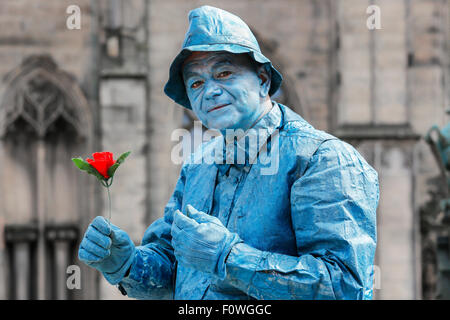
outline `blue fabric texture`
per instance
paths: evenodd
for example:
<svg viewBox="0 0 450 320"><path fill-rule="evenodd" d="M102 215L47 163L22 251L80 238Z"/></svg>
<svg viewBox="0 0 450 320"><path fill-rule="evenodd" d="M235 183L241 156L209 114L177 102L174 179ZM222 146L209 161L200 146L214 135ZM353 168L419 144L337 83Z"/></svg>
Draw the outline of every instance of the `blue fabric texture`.
<svg viewBox="0 0 450 320"><path fill-rule="evenodd" d="M268 132L266 144L270 153L275 152L271 145L277 136L279 157L276 171L272 174L260 174L267 165L259 160L241 165L215 164L211 152L224 137L218 137L201 145L183 165L173 194L165 208L164 215L147 228L140 246L136 247L129 274L119 282L130 297L144 299L371 299L373 290L373 266L376 244L376 210L379 198L378 174L352 146L323 131L317 130L286 106L275 103L273 107L255 126ZM229 249L221 264L225 269L223 273L203 271L177 260L172 244L172 227L177 209L187 216L188 205L219 220L221 225L240 238Z"/></svg>
<svg viewBox="0 0 450 320"><path fill-rule="evenodd" d="M250 29L239 17L221 9L209 6L202 6L189 12L189 28L185 36L181 52L176 56L171 65L169 75L169 79L164 88L164 92L177 103L189 109L192 109L186 92L181 69L184 61L193 51L225 51L237 54L242 53L246 53L257 62L262 64L266 64L271 71L271 86L268 94L272 95L277 91L281 84L282 80L282 76L273 66L269 59L262 54L258 43Z"/></svg>

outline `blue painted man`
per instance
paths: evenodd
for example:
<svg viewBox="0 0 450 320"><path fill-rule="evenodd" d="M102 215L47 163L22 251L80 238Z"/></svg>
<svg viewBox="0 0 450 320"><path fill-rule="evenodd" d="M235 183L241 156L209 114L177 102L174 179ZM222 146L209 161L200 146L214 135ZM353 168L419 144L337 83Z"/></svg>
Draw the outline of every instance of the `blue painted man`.
<svg viewBox="0 0 450 320"><path fill-rule="evenodd" d="M315 129L291 109L272 100L272 96L280 86L282 77L260 50L258 43L248 27L239 17L207 5L189 12L190 25L181 51L172 63L165 93L185 108L192 109L206 127L220 131L222 135L204 144L183 164L177 184L162 216L147 228L140 246L135 246L124 231L97 216L89 227L80 246L79 258L102 273L105 278L130 297L147 299L371 299L373 290L373 264L376 245L376 211L379 195L377 174L353 147L331 135ZM240 143L251 136L250 132L257 133L258 139L248 143ZM270 171L266 161L262 161L263 155L276 163ZM244 151L244 161L236 161L237 149ZM217 161L218 150L222 150L225 161ZM241 131L230 140L228 132Z"/></svg>

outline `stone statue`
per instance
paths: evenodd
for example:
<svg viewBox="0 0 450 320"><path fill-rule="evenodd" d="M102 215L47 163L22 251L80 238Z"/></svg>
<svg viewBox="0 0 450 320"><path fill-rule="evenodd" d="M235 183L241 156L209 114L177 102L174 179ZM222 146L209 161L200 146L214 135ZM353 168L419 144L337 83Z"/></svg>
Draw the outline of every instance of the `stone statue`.
<svg viewBox="0 0 450 320"><path fill-rule="evenodd" d="M430 145L432 152L435 157L440 169L441 177L439 184L439 193L435 197L439 202L439 207L434 209L439 211L435 219L434 223L428 223L428 229L426 232L436 234L436 242L434 245L435 248L428 248L436 253L435 261L437 274L437 279L434 280L438 288L434 288L436 298L441 299L450 299L450 214L450 122L446 126L441 129L435 125L430 128L425 137L426 142ZM427 281L430 277L425 274L425 286L428 285ZM434 213L426 213L430 217ZM433 299L433 294L429 297ZM449 109L446 113L450 113Z"/></svg>

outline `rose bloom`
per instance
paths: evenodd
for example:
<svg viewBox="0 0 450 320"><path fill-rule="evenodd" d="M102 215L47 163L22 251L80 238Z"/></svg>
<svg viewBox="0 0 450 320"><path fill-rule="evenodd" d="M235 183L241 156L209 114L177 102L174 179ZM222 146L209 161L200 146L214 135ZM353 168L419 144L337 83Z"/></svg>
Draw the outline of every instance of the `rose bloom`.
<svg viewBox="0 0 450 320"><path fill-rule="evenodd" d="M89 164L93 166L101 175L107 179L109 178L108 171L108 170L111 166L115 164L116 160L113 160L113 154L110 152L97 152L92 154L93 160L88 158L86 160Z"/></svg>

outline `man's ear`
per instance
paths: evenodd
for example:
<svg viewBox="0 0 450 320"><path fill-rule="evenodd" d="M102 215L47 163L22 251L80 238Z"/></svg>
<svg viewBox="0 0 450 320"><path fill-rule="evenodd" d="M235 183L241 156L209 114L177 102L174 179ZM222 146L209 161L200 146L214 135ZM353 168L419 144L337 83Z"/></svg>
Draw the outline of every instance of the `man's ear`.
<svg viewBox="0 0 450 320"><path fill-rule="evenodd" d="M265 98L268 94L270 89L271 81L271 72L270 68L267 67L267 65L260 65L257 69L258 79L259 77L260 83L260 96L261 98Z"/></svg>

